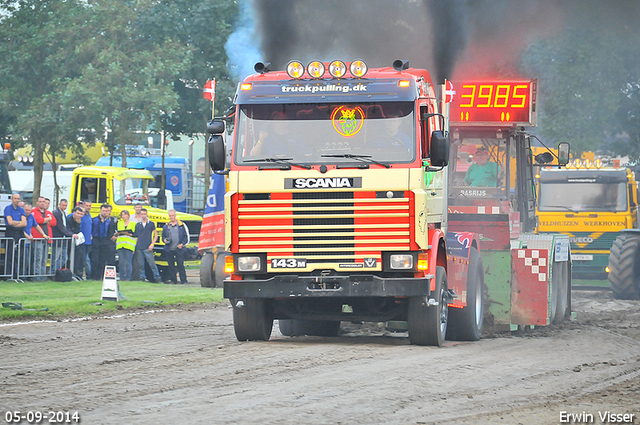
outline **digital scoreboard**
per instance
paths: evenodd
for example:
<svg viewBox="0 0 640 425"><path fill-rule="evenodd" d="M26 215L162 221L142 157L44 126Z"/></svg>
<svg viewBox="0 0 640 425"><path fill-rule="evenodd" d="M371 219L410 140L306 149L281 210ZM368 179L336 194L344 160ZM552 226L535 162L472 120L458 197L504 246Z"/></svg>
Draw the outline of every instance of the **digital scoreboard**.
<svg viewBox="0 0 640 425"><path fill-rule="evenodd" d="M450 119L451 125L462 126L494 126L498 125L513 126L536 126L536 100L537 80L511 80L509 81L489 81L453 82L453 87L456 93L454 98L450 105Z"/></svg>

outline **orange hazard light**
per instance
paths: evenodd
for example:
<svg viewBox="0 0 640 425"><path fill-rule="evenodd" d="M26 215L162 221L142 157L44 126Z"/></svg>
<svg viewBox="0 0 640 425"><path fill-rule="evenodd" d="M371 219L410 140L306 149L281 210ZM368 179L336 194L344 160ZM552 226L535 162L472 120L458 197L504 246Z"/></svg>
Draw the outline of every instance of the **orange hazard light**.
<svg viewBox="0 0 640 425"><path fill-rule="evenodd" d="M234 273L234 266L233 257L231 256L226 256L225 259L225 272L229 274Z"/></svg>
<svg viewBox="0 0 640 425"><path fill-rule="evenodd" d="M419 271L427 271L428 269L428 258L426 253L419 253L418 256L418 263L417 267Z"/></svg>

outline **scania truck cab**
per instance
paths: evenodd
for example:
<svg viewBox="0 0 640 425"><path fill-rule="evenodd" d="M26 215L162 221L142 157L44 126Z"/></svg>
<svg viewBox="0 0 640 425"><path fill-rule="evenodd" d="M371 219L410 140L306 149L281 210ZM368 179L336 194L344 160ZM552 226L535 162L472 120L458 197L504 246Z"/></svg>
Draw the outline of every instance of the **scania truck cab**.
<svg viewBox="0 0 640 425"><path fill-rule="evenodd" d="M407 321L410 343L421 345L441 345L449 327L476 327L473 334L480 338L476 317L449 321L449 305L457 301L461 310L467 306L447 284L446 223L444 219L444 171L448 161L449 141L437 89L426 70L408 68L408 61L395 61L392 67L369 69L363 61L357 59L349 63L313 61L307 65L292 60L285 71L270 72L267 63L256 64L256 73L240 83L234 100L237 105L228 179L229 189L225 196L225 248L230 254L225 265L229 278L224 281L224 295L233 305L234 326L237 340L269 340L275 318L283 335L337 335L341 321ZM226 159L222 122L214 120L208 124L210 161L214 171L224 172Z"/></svg>

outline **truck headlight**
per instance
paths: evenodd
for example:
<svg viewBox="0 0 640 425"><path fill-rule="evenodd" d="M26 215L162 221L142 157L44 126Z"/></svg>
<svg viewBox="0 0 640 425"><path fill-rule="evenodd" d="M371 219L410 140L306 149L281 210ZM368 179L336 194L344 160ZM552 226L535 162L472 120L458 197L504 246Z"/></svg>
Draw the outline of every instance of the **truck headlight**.
<svg viewBox="0 0 640 425"><path fill-rule="evenodd" d="M413 269L414 265L413 264L414 260L412 254L393 254L389 256L390 260L390 269L402 270Z"/></svg>
<svg viewBox="0 0 640 425"><path fill-rule="evenodd" d="M261 258L257 256L247 256L245 257L238 257L237 259L238 271L243 272L259 271L261 268Z"/></svg>

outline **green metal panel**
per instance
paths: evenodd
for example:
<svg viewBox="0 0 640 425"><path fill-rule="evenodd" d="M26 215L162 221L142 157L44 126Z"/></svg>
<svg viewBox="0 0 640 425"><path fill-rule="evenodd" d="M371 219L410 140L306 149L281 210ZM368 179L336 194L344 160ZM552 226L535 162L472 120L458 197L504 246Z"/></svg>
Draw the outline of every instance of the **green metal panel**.
<svg viewBox="0 0 640 425"><path fill-rule="evenodd" d="M483 251L481 255L485 271L485 283L487 287L487 311L493 319L493 325L494 331L499 331L510 330L511 318L510 312L511 308L511 254L509 250L500 250L498 251Z"/></svg>

